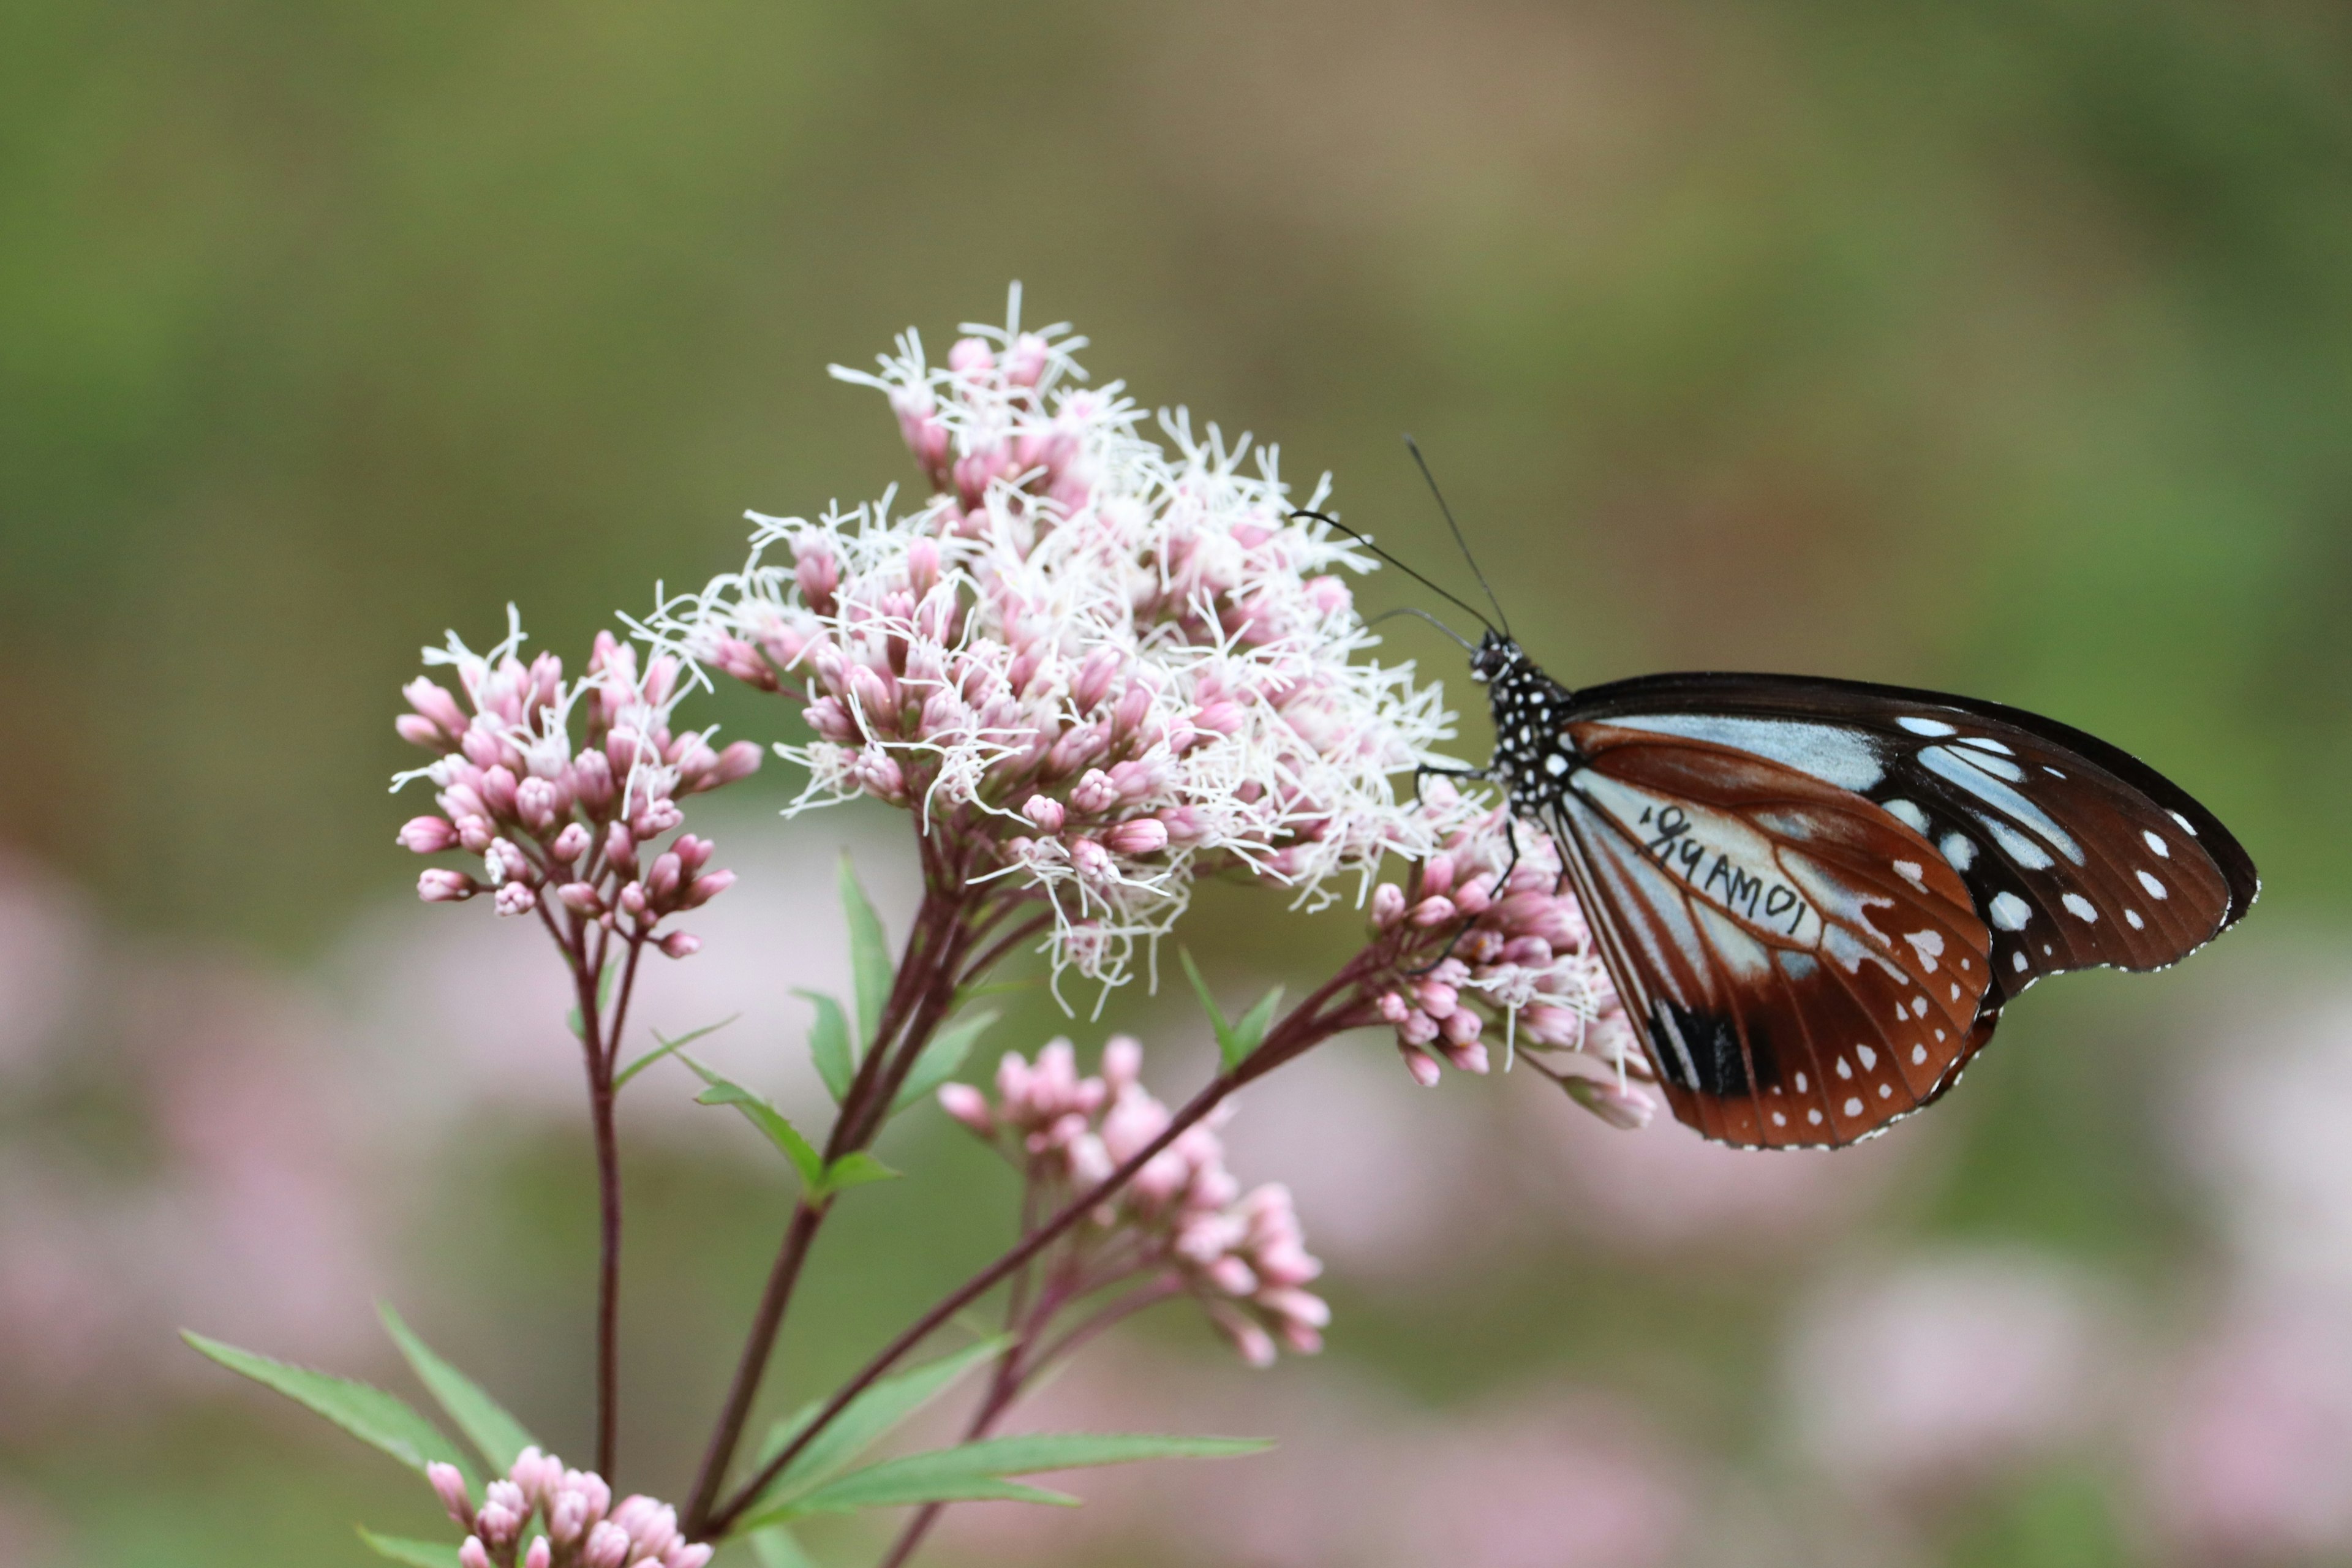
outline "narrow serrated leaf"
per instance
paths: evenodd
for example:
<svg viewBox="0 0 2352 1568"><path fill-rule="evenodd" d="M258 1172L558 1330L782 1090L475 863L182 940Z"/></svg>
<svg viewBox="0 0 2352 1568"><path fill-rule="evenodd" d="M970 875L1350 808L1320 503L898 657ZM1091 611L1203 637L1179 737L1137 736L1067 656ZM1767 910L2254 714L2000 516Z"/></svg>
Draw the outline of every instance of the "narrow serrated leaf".
<svg viewBox="0 0 2352 1568"><path fill-rule="evenodd" d="M803 1494L784 1507L801 1512L838 1511L934 1501L1013 1498L1033 1501L1072 1501L1063 1495L1033 1489L1007 1489L1009 1476L1171 1458L1224 1458L1262 1451L1269 1441L1148 1434L1040 1434L989 1439L884 1461L856 1470Z"/></svg>
<svg viewBox="0 0 2352 1568"><path fill-rule="evenodd" d="M860 1040L871 1049L896 976L884 930L856 876L849 858L845 854L839 862L839 889L849 934Z"/></svg>
<svg viewBox="0 0 2352 1568"><path fill-rule="evenodd" d="M1000 1016L995 1011L986 1011L961 1019L938 1032L918 1058L892 1104L892 1116L929 1098L961 1068L977 1040Z"/></svg>
<svg viewBox="0 0 2352 1568"><path fill-rule="evenodd" d="M426 1418L393 1394L351 1380L287 1363L183 1330L182 1336L191 1347L226 1367L288 1396L420 1473L433 1461L452 1463L473 1483L473 1470L459 1449Z"/></svg>
<svg viewBox="0 0 2352 1568"><path fill-rule="evenodd" d="M410 1330L391 1304L378 1304L383 1324L418 1377L459 1429L499 1473L507 1472L524 1447L538 1446L530 1433L471 1379L438 1355Z"/></svg>
<svg viewBox="0 0 2352 1568"><path fill-rule="evenodd" d="M726 1078L686 1052L678 1052L678 1058L709 1085L697 1099L699 1104L733 1106L792 1163L804 1187L813 1196L820 1193L824 1177L824 1162L821 1154L774 1105L761 1095Z"/></svg>
<svg viewBox="0 0 2352 1568"><path fill-rule="evenodd" d="M762 1568L818 1568L815 1560L809 1556L783 1526L777 1524L760 1529L750 1536L751 1548Z"/></svg>
<svg viewBox="0 0 2352 1568"><path fill-rule="evenodd" d="M1244 1058L1255 1051L1271 1027L1284 993L1284 987L1276 986L1233 1026L1240 1053Z"/></svg>
<svg viewBox="0 0 2352 1568"><path fill-rule="evenodd" d="M613 1089L616 1091L640 1072L683 1047L730 1026L740 1017L739 1013L712 1025L695 1029L675 1039L666 1038L655 1031L658 1047L643 1055L620 1072L614 1080Z"/></svg>
<svg viewBox="0 0 2352 1568"><path fill-rule="evenodd" d="M798 1500L763 1512L753 1522L779 1522L818 1513L856 1511L869 1509L970 1500L1011 1500L1066 1507L1079 1506L1079 1500L1072 1495L996 1477L978 1475L937 1476L891 1473L888 1464L896 1461L857 1471Z"/></svg>
<svg viewBox="0 0 2352 1568"><path fill-rule="evenodd" d="M792 1462L768 1488L763 1499L772 1505L788 1501L835 1477L887 1434L944 1394L971 1370L1001 1354L1013 1341L1011 1335L997 1335L877 1383L856 1398ZM813 1421L821 1406L814 1401L773 1425L762 1447L762 1467Z"/></svg>
<svg viewBox="0 0 2352 1568"><path fill-rule="evenodd" d="M1180 947L1179 955L1181 965L1211 1022L1223 1064L1228 1068L1234 1067L1246 1054L1236 1033L1224 1018L1189 951Z"/></svg>
<svg viewBox="0 0 2352 1568"><path fill-rule="evenodd" d="M356 1527L359 1535L365 1544L382 1557L416 1568L457 1568L460 1562L457 1546L441 1542L378 1534L362 1527Z"/></svg>
<svg viewBox="0 0 2352 1568"><path fill-rule="evenodd" d="M813 1004L817 1012L809 1036L809 1050L816 1070L835 1103L845 1100L853 1082L859 1055L853 1045L849 1026L839 1004L833 997L804 989L796 989L793 994Z"/></svg>
<svg viewBox="0 0 2352 1568"><path fill-rule="evenodd" d="M868 1152L855 1150L828 1164L812 1197L827 1197L850 1188L897 1178L902 1173L888 1166Z"/></svg>

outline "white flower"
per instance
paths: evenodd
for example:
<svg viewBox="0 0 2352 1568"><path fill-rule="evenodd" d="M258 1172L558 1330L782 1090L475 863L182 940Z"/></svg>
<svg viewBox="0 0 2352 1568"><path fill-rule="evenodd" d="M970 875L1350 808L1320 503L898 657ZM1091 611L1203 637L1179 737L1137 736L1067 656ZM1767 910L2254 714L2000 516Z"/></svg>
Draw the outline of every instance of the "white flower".
<svg viewBox="0 0 2352 1568"><path fill-rule="evenodd" d="M775 748L811 773L796 809L868 794L917 810L937 861L974 888L1000 879L1052 902L1055 960L1110 986L1129 978L1138 946L1168 931L1202 871L1235 865L1292 889L1310 908L1329 900L1333 879L1353 874L1362 893L1384 853L1426 854L1446 826L1400 804L1391 782L1452 733L1437 687L1417 683L1411 665L1381 666L1338 570L1369 571L1375 563L1320 521L1295 521L1274 449L1196 432L1182 409L1158 418L1165 447L1140 431L1141 413L1117 385L1087 389L1066 327L1023 331L1016 288L1005 327L969 327L940 368L909 331L874 375L835 368L836 377L884 390L933 493L919 505L898 510L894 496L809 521L755 515L751 559L696 594L667 601L646 630L655 643L798 700L817 739Z"/></svg>

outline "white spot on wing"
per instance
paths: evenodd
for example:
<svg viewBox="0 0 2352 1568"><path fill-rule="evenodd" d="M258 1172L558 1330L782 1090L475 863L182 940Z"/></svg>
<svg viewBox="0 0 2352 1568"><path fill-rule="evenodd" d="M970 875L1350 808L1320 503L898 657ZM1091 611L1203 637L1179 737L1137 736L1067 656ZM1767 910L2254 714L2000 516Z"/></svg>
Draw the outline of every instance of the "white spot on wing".
<svg viewBox="0 0 2352 1568"><path fill-rule="evenodd" d="M1843 1110L1848 1117L1857 1117L1862 1114L1864 1108L1863 1101L1857 1097L1849 1097L1844 1104Z"/></svg>
<svg viewBox="0 0 2352 1568"><path fill-rule="evenodd" d="M2152 898L2162 900L2168 897L2168 890L2161 881L2146 870L2137 872L2137 880Z"/></svg>
<svg viewBox="0 0 2352 1568"><path fill-rule="evenodd" d="M1777 1127L1785 1127L1787 1123L1786 1115L1780 1112L1776 1111L1771 1114L1772 1122Z"/></svg>
<svg viewBox="0 0 2352 1568"><path fill-rule="evenodd" d="M2062 903L2066 910L2087 923L2095 923L2097 919L2097 910L2091 902L2078 894L2071 891L2063 895Z"/></svg>
<svg viewBox="0 0 2352 1568"><path fill-rule="evenodd" d="M1975 736L1960 736L1959 743L1995 752L2004 756L2014 755L2012 750L2001 742L1988 737Z"/></svg>
<svg viewBox="0 0 2352 1568"><path fill-rule="evenodd" d="M2045 869L2055 864L2053 858L2039 843L1998 819L1979 816L1979 819L2004 853L2015 863L2029 869Z"/></svg>
<svg viewBox="0 0 2352 1568"><path fill-rule="evenodd" d="M1808 1119L1810 1123L1817 1126L1821 1124L1823 1119L1822 1111L1816 1108L1808 1111Z"/></svg>
<svg viewBox="0 0 2352 1568"><path fill-rule="evenodd" d="M2134 931L2144 929L2144 921L2137 910L2126 909L2125 912L2125 918Z"/></svg>
<svg viewBox="0 0 2352 1568"><path fill-rule="evenodd" d="M1874 1048L1865 1044L1856 1046L1855 1052L1865 1071L1874 1068L1876 1062L1876 1054Z"/></svg>
<svg viewBox="0 0 2352 1568"><path fill-rule="evenodd" d="M1916 734L1934 737L1950 736L1957 733L1955 727L1940 721L1906 715L1898 717L1896 722L1904 729Z"/></svg>
<svg viewBox="0 0 2352 1568"><path fill-rule="evenodd" d="M1924 868L1921 863L1905 860L1892 861L1893 868L1911 884L1924 891Z"/></svg>
<svg viewBox="0 0 2352 1568"><path fill-rule="evenodd" d="M2183 815L2176 811L2167 811L2168 815L2187 832L2193 837L2198 836L2194 825Z"/></svg>
<svg viewBox="0 0 2352 1568"><path fill-rule="evenodd" d="M1912 1003L1912 1010L1916 1016L1925 1017L1928 1008L1928 999L1923 995L1914 999Z"/></svg>
<svg viewBox="0 0 2352 1568"><path fill-rule="evenodd" d="M1864 793L1881 781L1885 771L1875 745L1865 733L1829 725L1723 715L1685 714L1642 714L1612 719L1606 721L1628 728L1705 741L1754 752L1840 787Z"/></svg>
<svg viewBox="0 0 2352 1568"><path fill-rule="evenodd" d="M1964 836L1956 832L1948 835L1941 840L1938 847L1945 858L1958 870L1965 872L1971 867L1977 852L1975 843Z"/></svg>
<svg viewBox="0 0 2352 1568"><path fill-rule="evenodd" d="M1990 903L1990 911L1993 924L2001 930L2015 931L2023 929L2030 920L2032 912L2032 906L2014 893L2004 890L1995 895Z"/></svg>
<svg viewBox="0 0 2352 1568"><path fill-rule="evenodd" d="M1844 1058L1841 1057L1835 1059L1834 1065L1840 1079L1851 1079L1853 1076L1853 1068Z"/></svg>
<svg viewBox="0 0 2352 1568"><path fill-rule="evenodd" d="M1937 961L1945 948L1945 940L1940 932L1928 929L1917 932L1905 933L1904 940L1913 947L1923 968L1932 973L1937 967Z"/></svg>
<svg viewBox="0 0 2352 1568"><path fill-rule="evenodd" d="M1980 754L1965 754L1950 748L1930 746L1918 753L1921 764L2034 832L2078 866L2084 863L2082 849L2068 833L2024 795L1994 776L1995 768L2015 774L2015 768Z"/></svg>
<svg viewBox="0 0 2352 1568"><path fill-rule="evenodd" d="M1544 766L1547 773L1556 776L1565 772L1569 765L1567 760L1560 752L1553 752L1546 757Z"/></svg>
<svg viewBox="0 0 2352 1568"><path fill-rule="evenodd" d="M2169 858L2169 851L2166 841L2158 835L2151 830L2143 830L2143 838L2152 851L2160 858Z"/></svg>
<svg viewBox="0 0 2352 1568"><path fill-rule="evenodd" d="M1914 1065L1924 1065L1927 1059L1927 1054L1925 1046L1921 1044L1915 1044L1911 1057Z"/></svg>
<svg viewBox="0 0 2352 1568"><path fill-rule="evenodd" d="M1882 809L1924 836L1931 830L1929 821L1919 806L1907 799L1897 798L1885 802Z"/></svg>
<svg viewBox="0 0 2352 1568"><path fill-rule="evenodd" d="M2021 949L2012 953L2013 968L2020 973L2025 972L2029 966L2027 955Z"/></svg>
<svg viewBox="0 0 2352 1568"><path fill-rule="evenodd" d="M1800 1093L1808 1092L1808 1079L1805 1073L1799 1071L1795 1077L1795 1087Z"/></svg>
<svg viewBox="0 0 2352 1568"><path fill-rule="evenodd" d="M1893 1091L1891 1085L1882 1082L1877 1089L1881 1099L1891 1099Z"/></svg>

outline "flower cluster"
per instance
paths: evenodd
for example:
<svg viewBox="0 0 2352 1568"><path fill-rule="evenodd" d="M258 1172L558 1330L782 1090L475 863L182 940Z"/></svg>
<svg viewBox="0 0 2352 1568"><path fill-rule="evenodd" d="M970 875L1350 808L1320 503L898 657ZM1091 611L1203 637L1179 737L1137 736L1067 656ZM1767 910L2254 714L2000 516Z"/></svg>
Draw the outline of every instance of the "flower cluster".
<svg viewBox="0 0 2352 1568"><path fill-rule="evenodd" d="M1303 1286L1321 1273L1321 1262L1307 1252L1288 1189L1276 1183L1244 1191L1226 1168L1213 1118L1190 1127L1148 1163L1078 1235L1085 1289L1097 1289L1133 1276L1155 1277L1200 1301L1213 1323L1253 1366L1271 1363L1278 1342L1301 1354L1318 1351L1329 1308ZM1065 1198L1102 1180L1159 1137L1170 1124L1170 1110L1138 1082L1142 1047L1129 1037L1115 1037L1104 1048L1100 1076L1079 1076L1068 1040L1049 1041L1032 1063L1014 1052L1003 1057L994 1101L971 1084L949 1084L939 1092L943 1108L1022 1167L1035 1194Z"/></svg>
<svg viewBox="0 0 2352 1568"><path fill-rule="evenodd" d="M1543 1065L1580 1101L1621 1126L1644 1125L1656 1108L1630 1079L1650 1076L1575 897L1563 889L1558 851L1545 832L1512 823L1507 808L1496 808L1446 833L1441 849L1415 867L1407 885L1381 884L1370 900L1374 932L1391 938L1418 931L1443 936L1446 945L1435 962L1396 973L1377 1003L1416 1082L1433 1087L1441 1076L1436 1052L1463 1070L1488 1070L1487 1027L1500 1022L1508 1049L1544 1053ZM1425 805L1438 821L1460 821L1463 802L1442 778L1428 784Z"/></svg>
<svg viewBox="0 0 2352 1568"><path fill-rule="evenodd" d="M810 770L803 805L866 795L914 809L967 881L1009 877L1043 891L1055 912L1055 960L1109 986L1129 978L1136 948L1170 928L1201 873L1235 866L1320 902L1327 879L1350 871L1368 882L1383 853L1433 848L1426 820L1398 802L1390 781L1451 732L1438 689L1358 657L1373 645L1337 571L1373 564L1323 523L1294 519L1273 449L1225 443L1213 426L1200 438L1181 411L1160 418L1172 451L1139 432L1140 412L1117 387L1086 389L1064 328L1021 331L1017 296L1004 329L972 327L937 367L910 331L876 375L835 372L886 392L931 494L913 510L894 513L891 497L814 521L759 517L747 565L663 606L651 634L707 665L798 702L816 740L776 749Z"/></svg>
<svg viewBox="0 0 2352 1568"><path fill-rule="evenodd" d="M454 668L465 702L441 684L421 676L403 690L414 710L396 721L403 738L440 754L428 767L397 775L394 788L422 776L436 785L439 814L416 816L401 828L398 842L422 855L458 849L481 858L482 875L438 868L421 874L418 892L425 901L458 901L489 891L501 915L529 914L551 895L575 918L636 942L652 939L661 921L708 901L732 883L733 873L709 868L710 844L683 834L656 855L647 847L682 824L679 798L740 780L759 767L760 750L746 741L715 752L706 731L672 734L668 719L679 692L679 665L659 656L640 675L635 650L600 632L585 676L567 684L560 658L542 653L526 666L517 655L524 636L510 606L509 636L486 654L474 654L451 632L446 648L425 650L425 663ZM699 945L690 934L674 931L658 941L664 952L681 958ZM571 729L575 710L584 710L584 744L575 752Z"/></svg>
<svg viewBox="0 0 2352 1568"><path fill-rule="evenodd" d="M519 1456L507 1477L488 1483L480 1508L474 1506L462 1474L453 1466L438 1462L428 1467L427 1477L450 1516L468 1533L457 1554L460 1568L704 1568L715 1552L711 1545L688 1542L679 1533L675 1510L647 1496L633 1495L614 1505L609 1486L595 1473L565 1468L561 1460L530 1447ZM534 1513L544 1522L526 1551L520 1543Z"/></svg>

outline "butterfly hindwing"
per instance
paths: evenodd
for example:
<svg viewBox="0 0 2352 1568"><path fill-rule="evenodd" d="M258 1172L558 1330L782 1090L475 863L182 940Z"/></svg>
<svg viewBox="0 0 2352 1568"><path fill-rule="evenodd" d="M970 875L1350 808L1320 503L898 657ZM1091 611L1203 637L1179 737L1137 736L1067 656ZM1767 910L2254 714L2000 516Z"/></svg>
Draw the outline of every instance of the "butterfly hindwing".
<svg viewBox="0 0 2352 1568"><path fill-rule="evenodd" d="M2214 816L2160 773L2095 737L2019 710L1943 694L1811 678L1731 674L1650 676L1576 693L1573 714L1639 731L1745 750L1866 797L1936 847L1938 858L1958 873L1993 941L1993 986L1985 1002L1988 1016L2042 975L2101 965L2145 971L2175 963L2246 912L2260 887L2249 857Z"/></svg>
<svg viewBox="0 0 2352 1568"><path fill-rule="evenodd" d="M1562 738L1578 760L1559 790L1555 830L1631 1016L1636 1018L1677 1116L1714 1139L1766 1146L1842 1144L1867 1136L1937 1094L1967 1051L1989 984L1987 936L1967 885L1919 834L1867 800L1799 768L1738 747L1612 724L1570 723Z"/></svg>

